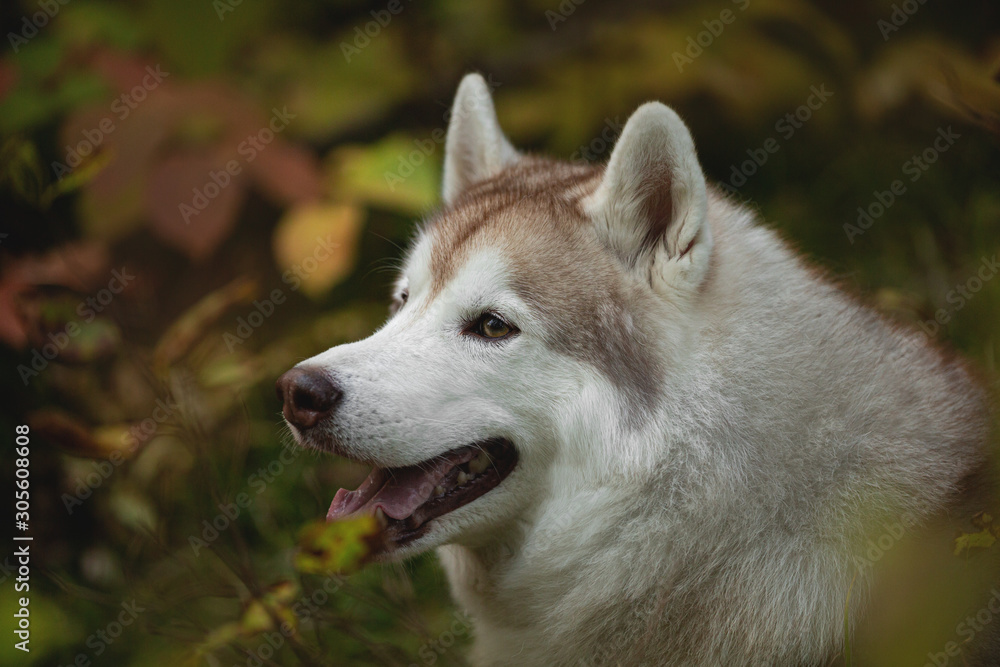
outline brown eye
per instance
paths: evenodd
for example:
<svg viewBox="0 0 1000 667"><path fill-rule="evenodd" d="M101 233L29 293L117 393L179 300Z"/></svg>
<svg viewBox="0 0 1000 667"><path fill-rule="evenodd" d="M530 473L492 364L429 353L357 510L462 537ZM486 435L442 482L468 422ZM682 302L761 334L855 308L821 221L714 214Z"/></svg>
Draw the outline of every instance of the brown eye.
<svg viewBox="0 0 1000 667"><path fill-rule="evenodd" d="M470 330L473 333L484 338L491 339L501 339L510 335L516 331L513 327L498 316L491 313L485 313L478 319Z"/></svg>

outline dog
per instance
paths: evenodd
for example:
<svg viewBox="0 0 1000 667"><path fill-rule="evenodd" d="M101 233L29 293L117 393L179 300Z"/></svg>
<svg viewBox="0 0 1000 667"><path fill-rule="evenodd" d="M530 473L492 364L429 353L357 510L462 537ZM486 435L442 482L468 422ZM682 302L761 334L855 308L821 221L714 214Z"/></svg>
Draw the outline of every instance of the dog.
<svg viewBox="0 0 1000 667"><path fill-rule="evenodd" d="M747 209L705 181L691 134L676 112L657 102L642 104L627 121L605 166L561 162L519 153L503 134L484 78L470 73L458 87L446 135L442 208L420 228L396 282L391 318L365 340L334 347L299 364L277 381L284 416L298 443L374 466L360 488L336 492L327 519L376 515L386 546L381 559L403 559L436 547L455 599L474 619L473 663L485 665L826 665L843 645L845 608L857 618L869 577L858 565L865 544L884 522L903 516L919 523L950 506L984 460L989 421L985 395L961 360L867 308L802 259Z"/></svg>

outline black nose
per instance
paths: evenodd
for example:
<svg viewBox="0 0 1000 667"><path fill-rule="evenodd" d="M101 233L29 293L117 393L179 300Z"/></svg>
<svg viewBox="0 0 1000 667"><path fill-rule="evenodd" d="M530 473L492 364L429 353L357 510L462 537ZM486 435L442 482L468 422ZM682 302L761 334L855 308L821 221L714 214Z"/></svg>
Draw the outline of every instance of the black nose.
<svg viewBox="0 0 1000 667"><path fill-rule="evenodd" d="M288 422L300 429L307 429L316 425L320 420L328 415L342 394L334 382L319 370L306 368L294 368L284 373L277 381L276 386L278 398L283 401L283 414Z"/></svg>

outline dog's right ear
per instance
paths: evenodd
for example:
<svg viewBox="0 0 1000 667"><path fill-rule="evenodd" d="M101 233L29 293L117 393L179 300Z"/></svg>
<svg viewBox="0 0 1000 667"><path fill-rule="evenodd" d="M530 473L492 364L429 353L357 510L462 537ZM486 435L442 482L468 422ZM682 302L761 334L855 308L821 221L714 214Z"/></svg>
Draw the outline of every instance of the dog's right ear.
<svg viewBox="0 0 1000 667"><path fill-rule="evenodd" d="M452 107L446 141L443 183L443 199L446 204L451 204L469 185L497 174L506 166L516 161L519 155L504 135L499 125L488 85L480 74L468 74L461 81Z"/></svg>

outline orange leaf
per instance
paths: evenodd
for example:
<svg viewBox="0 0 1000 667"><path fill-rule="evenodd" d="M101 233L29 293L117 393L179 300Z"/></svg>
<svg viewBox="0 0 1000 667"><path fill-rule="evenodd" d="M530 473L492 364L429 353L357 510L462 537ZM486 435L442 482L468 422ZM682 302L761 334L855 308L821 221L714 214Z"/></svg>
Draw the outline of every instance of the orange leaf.
<svg viewBox="0 0 1000 667"><path fill-rule="evenodd" d="M355 265L358 239L363 221L362 210L355 206L344 204L315 203L299 205L287 212L280 222L275 232L274 249L278 264L288 275L293 289L300 287L309 297L319 297L346 277Z"/></svg>

